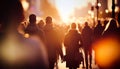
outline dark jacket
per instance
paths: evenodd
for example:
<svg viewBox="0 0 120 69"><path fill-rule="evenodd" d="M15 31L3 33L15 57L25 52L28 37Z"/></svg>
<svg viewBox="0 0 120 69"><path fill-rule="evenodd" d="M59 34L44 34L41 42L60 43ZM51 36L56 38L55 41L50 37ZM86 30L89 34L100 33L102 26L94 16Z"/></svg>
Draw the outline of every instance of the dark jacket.
<svg viewBox="0 0 120 69"><path fill-rule="evenodd" d="M65 55L66 65L68 67L78 67L79 65L79 63L80 57L79 60L77 60L79 52L79 48L81 47L82 43L81 36L78 32L77 30L70 30L65 37L64 42L65 47L66 51L66 57Z"/></svg>
<svg viewBox="0 0 120 69"><path fill-rule="evenodd" d="M26 33L30 35L35 35L39 36L42 41L45 42L45 34L43 30L39 29L37 25L35 24L30 24L32 23L28 24L27 28L25 29L25 33Z"/></svg>
<svg viewBox="0 0 120 69"><path fill-rule="evenodd" d="M87 49L91 48L91 46L93 38L93 31L89 26L85 26L82 31L82 34L83 46L86 50Z"/></svg>
<svg viewBox="0 0 120 69"><path fill-rule="evenodd" d="M62 43L60 41L60 37L56 29L50 24L49 24L45 26L44 29L46 41L46 46L48 53L49 61L53 61L53 62L57 61L57 58L59 54L62 58L63 56L62 47Z"/></svg>
<svg viewBox="0 0 120 69"><path fill-rule="evenodd" d="M98 40L102 35L102 31L103 33L104 27L100 24L98 24L94 29L94 36L95 40Z"/></svg>

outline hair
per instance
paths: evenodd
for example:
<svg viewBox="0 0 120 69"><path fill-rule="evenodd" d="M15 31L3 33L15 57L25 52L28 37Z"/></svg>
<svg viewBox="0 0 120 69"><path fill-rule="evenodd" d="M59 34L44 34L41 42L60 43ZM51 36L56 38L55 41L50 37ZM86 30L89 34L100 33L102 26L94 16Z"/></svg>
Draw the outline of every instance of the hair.
<svg viewBox="0 0 120 69"><path fill-rule="evenodd" d="M88 26L88 22L85 22L85 26Z"/></svg>
<svg viewBox="0 0 120 69"><path fill-rule="evenodd" d="M36 15L35 14L31 14L29 17L29 22L31 23L35 23L36 21Z"/></svg>
<svg viewBox="0 0 120 69"><path fill-rule="evenodd" d="M76 24L74 23L72 23L71 26L72 29L76 29Z"/></svg>

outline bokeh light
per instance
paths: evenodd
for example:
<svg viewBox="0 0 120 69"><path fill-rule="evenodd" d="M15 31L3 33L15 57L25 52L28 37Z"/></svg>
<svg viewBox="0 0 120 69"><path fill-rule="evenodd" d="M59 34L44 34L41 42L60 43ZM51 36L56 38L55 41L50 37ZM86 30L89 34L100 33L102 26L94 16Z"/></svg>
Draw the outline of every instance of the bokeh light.
<svg viewBox="0 0 120 69"><path fill-rule="evenodd" d="M102 39L95 43L93 45L95 51L96 61L99 66L104 68L108 68L112 66L115 62L119 60L120 56L120 52L119 41L118 42L117 38L113 37L107 37L109 38Z"/></svg>

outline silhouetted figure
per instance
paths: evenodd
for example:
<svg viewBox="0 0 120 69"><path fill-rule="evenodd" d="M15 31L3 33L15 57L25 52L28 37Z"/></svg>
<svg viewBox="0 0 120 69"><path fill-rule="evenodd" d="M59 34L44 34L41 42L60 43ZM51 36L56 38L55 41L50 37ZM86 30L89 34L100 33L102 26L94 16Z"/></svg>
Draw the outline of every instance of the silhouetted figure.
<svg viewBox="0 0 120 69"><path fill-rule="evenodd" d="M47 55L45 53L44 46L43 46L41 41L37 38L39 37L34 36L29 38L25 38L19 33L18 29L17 29L20 23L24 20L23 9L23 8L19 0L0 0L0 10L1 8L0 15L0 20L1 24L0 22L2 29L2 35L0 35L0 69L39 69L37 68L42 69L48 69L47 61L47 57L46 57Z"/></svg>
<svg viewBox="0 0 120 69"><path fill-rule="evenodd" d="M46 16L46 24L44 28L46 40L46 47L48 52L49 66L50 68L48 69L54 69L54 66L57 61L57 60L60 54L61 58L63 58L62 45L62 43L61 43L59 35L57 31L53 26L52 19L49 15L47 18Z"/></svg>
<svg viewBox="0 0 120 69"><path fill-rule="evenodd" d="M89 27L87 22L85 22L85 26L82 31L82 35L83 45L85 55L86 69L88 69L88 56L89 54L89 59L90 61L89 60L90 64L90 68L92 68L91 63L92 65L92 47L91 47L93 36L93 30Z"/></svg>
<svg viewBox="0 0 120 69"><path fill-rule="evenodd" d="M102 35L102 33L104 29L104 28L99 20L98 23L96 27L94 29L94 38L95 40L93 41L96 41L100 39Z"/></svg>
<svg viewBox="0 0 120 69"><path fill-rule="evenodd" d="M30 35L35 35L39 36L42 41L45 42L45 34L43 30L41 28L40 30L36 23L36 15L35 14L31 14L29 17L29 23L26 29L25 28L25 33L29 34Z"/></svg>
<svg viewBox="0 0 120 69"><path fill-rule="evenodd" d="M82 44L82 41L80 33L78 33L78 31L76 29L76 24L74 23L72 23L71 28L67 34L65 35L64 44L66 50L66 54L64 60L65 58L66 63L66 67L69 67L69 69L77 69L78 68L80 63L82 62L80 61L84 61L83 60L82 56L83 58L82 53L79 52L79 50Z"/></svg>
<svg viewBox="0 0 120 69"><path fill-rule="evenodd" d="M38 27L43 30L45 24L43 20L40 20L38 24Z"/></svg>

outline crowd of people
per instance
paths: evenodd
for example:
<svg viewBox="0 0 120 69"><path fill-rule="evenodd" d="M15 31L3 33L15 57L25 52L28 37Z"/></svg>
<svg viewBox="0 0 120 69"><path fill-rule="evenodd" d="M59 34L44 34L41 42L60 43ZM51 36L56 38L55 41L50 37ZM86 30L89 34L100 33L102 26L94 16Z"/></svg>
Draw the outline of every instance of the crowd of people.
<svg viewBox="0 0 120 69"><path fill-rule="evenodd" d="M103 39L105 39L111 37L115 38L118 43L120 42L120 26L119 28L120 23L120 19L116 20L114 19L108 20L110 21L105 20L103 26L100 20L95 24L98 24L94 27L90 27L88 22L85 22L83 28L76 24L77 23L72 23L71 25L63 27L58 26L53 24L52 18L51 16L47 16L45 20L40 20L39 23L36 23L36 15L34 14L30 14L29 17L29 23L24 22L24 15L23 8L19 0L2 0L0 3L0 10L1 8L0 15L0 69L54 69L55 65L57 66L59 58L63 63L65 60L66 64L66 68L67 67L70 69L77 69L81 63L83 64L83 68L90 69L88 68L92 69L92 50L95 50L95 57L96 57L95 61L98 65L100 69L107 69L105 68L112 69L118 69L120 68L119 66L120 60L118 56L114 61L113 60L114 64L107 66L102 65L96 60L98 56L96 49L94 49L93 44L98 42ZM63 53L63 49L62 51L63 45L65 48L65 56ZM79 51L82 50L84 51L85 57L84 59L84 57L83 52Z"/></svg>

